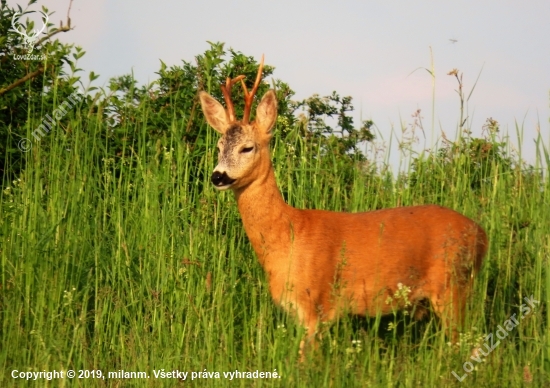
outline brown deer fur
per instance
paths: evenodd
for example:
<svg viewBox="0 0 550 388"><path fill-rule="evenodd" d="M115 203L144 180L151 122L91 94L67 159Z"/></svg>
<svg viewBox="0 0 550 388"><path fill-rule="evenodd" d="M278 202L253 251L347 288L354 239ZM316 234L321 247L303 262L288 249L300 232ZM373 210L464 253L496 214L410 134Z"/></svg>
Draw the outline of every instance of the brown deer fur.
<svg viewBox="0 0 550 388"><path fill-rule="evenodd" d="M409 301L413 304L425 299L429 300L434 311L441 319L444 327L453 331L453 338L463 323L466 301L472 285L473 274L479 270L487 248L487 238L483 229L472 220L450 209L435 205L404 207L357 213L296 209L285 203L277 186L270 156L269 144L277 115L277 104L275 92L271 90L264 95L257 109L255 122L246 124L239 121L229 121L228 115L221 104L205 92L200 93L202 108L208 123L222 135L218 143L219 161L212 176L212 181L218 189L233 189L245 230L262 266L267 273L271 295L275 302L296 316L308 331L308 340L313 340L317 323L332 320L345 312L361 315L387 314L397 307L405 309L404 300L389 302L400 284L410 288Z"/></svg>

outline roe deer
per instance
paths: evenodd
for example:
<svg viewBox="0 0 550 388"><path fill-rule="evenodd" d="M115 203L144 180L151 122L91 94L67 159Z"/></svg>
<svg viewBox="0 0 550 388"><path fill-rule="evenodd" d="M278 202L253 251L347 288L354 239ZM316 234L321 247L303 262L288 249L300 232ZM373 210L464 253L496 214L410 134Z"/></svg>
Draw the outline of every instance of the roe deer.
<svg viewBox="0 0 550 388"><path fill-rule="evenodd" d="M472 286L473 274L479 270L487 248L487 238L483 229L472 220L450 209L435 205L403 207L356 213L296 209L286 204L277 186L270 156L269 144L277 115L277 102L275 92L270 89L262 98L257 108L255 121L249 122L253 98L261 79L263 64L263 56L253 89L249 93L240 76L221 86L227 109L203 90L199 96L203 112L209 125L222 135L218 142L218 163L211 177L212 184L219 190L233 189L246 233L268 277L271 295L275 302L296 316L307 331L307 341L315 343L316 326L319 322L333 320L340 314L347 312L360 315L388 314L395 308L406 308L425 299L429 300L433 310L456 342L458 330L463 324L466 302ZM237 121L231 97L231 87L239 80L242 84L245 96L244 119ZM407 300L388 302L404 285L409 292ZM301 352L304 357L302 340Z"/></svg>

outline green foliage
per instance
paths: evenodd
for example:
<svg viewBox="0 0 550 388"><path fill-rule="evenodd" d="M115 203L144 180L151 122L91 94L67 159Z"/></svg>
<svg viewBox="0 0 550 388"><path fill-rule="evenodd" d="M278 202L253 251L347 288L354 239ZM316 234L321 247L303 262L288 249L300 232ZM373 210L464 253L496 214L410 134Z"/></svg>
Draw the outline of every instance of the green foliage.
<svg viewBox="0 0 550 388"><path fill-rule="evenodd" d="M253 255L231 193L214 192L208 180L215 163L215 136L206 125L196 98L198 90L206 89L222 102L219 85L228 77L245 74L249 89L259 66L253 58L215 42L192 62L169 68L161 61L158 81L141 87L130 74L112 79L106 89L82 88L88 93L28 154L15 153L13 142L27 135L81 84L77 62L85 51L46 40L34 49L48 52L44 73L0 95L4 186L0 192L0 340L1 387L25 384L11 378L11 370L28 371L58 370L145 371L151 377L147 380L97 379L53 381L51 385L112 386L180 386L178 379L154 380L154 370L206 371L274 371L283 377L276 380L239 380L242 386L460 386L464 385L501 386L504 375L509 386L543 386L550 377L550 345L547 308L550 293L549 246L550 183L537 168L528 166L508 150L508 140L499 138L498 122L488 119L483 138L475 138L464 127L462 115L458 140L445 140L441 147L412 159L409 173L395 178L389 170L379 169L361 153L361 143L371 141L373 122L367 121L357 130L349 113L353 110L351 97L315 95L301 102L293 102L291 87L275 79L279 103L279 115L272 145L275 172L279 186L292 206L332 210L363 211L409 204L435 203L448 206L480 222L489 235L489 253L476 282L462 345L449 347L434 318L418 323L398 314L385 318L363 319L344 317L330 325L320 325L320 349L303 364L298 364L298 347L305 333L295 319L276 308L269 294L266 277ZM494 333L531 294L542 304L513 330L461 384L450 372L464 373L461 366L472 356L472 347L481 333ZM1 89L31 73L40 63L11 60L10 53L21 44L10 34L0 34ZM549 159L547 146L538 138L536 167ZM233 380L205 379L191 383L201 386L235 385ZM237 114L242 115L242 90L233 88ZM2 3L2 31L6 31L6 17L14 13ZM273 75L274 68L266 64L263 75ZM271 86L261 83L258 98ZM91 83L98 77L91 71L87 80Z"/></svg>
<svg viewBox="0 0 550 388"><path fill-rule="evenodd" d="M498 387L504 370L511 385L522 386L524 368L528 368L533 385L541 386L549 379L547 302L550 277L547 266L550 203L548 181L535 174L527 184L520 175L498 174L481 181L479 190L452 190L438 203L452 207L481 222L490 237L489 255L476 281L463 346L449 347L435 318L418 323L399 315L368 320L344 317L331 325L320 325L320 349L303 364L298 364L298 347L304 333L295 319L276 308L269 294L266 277L249 244L231 193L219 193L210 187L190 183L190 176L198 171L206 184L215 162L212 152L205 152L198 160L180 144L179 133L167 132L165 141L174 148L139 147L117 159L92 130L103 113L88 114L79 107L70 121L72 138L60 131L52 132L48 153L36 146L23 174L0 193L0 361L7 373L0 374L0 386L17 386L10 371L101 370L103 374L119 370L148 372L150 380L88 379L80 385L99 387L120 384L139 386L181 386L177 379L155 380L153 370L207 371L278 371L281 380L239 380L241 385L290 386L460 386L467 383ZM431 194L381 176L372 180L356 170L351 189L341 183L339 159L322 157L323 147L304 138L299 122L276 136L273 148L277 178L293 205L324 209L359 211L392 206L399 202L426 203ZM451 371L463 375L462 364L470 359L474 339L485 333L494 333L531 293L542 305L525 319L460 384ZM227 386L235 383L222 378L192 381L198 386ZM417 176L425 187L437 188L438 175ZM206 149L215 149L215 138L207 138Z"/></svg>
<svg viewBox="0 0 550 388"><path fill-rule="evenodd" d="M429 195L428 201L440 203L452 193L462 193L472 191L481 196L483 185L490 185L495 176L510 174L524 180L536 173L532 166L528 166L516 155L511 154L508 149L508 141L500 137L499 123L492 118L488 118L482 129L484 137L478 138L472 136L471 130L466 127L465 106L473 91L466 96L464 92L463 76L457 69L453 69L448 75L455 77L458 83L457 93L460 101L460 117L458 127L459 134L457 139L453 141L443 137L443 142L438 149L422 153L418 156L413 158L411 165L411 173L405 177L405 183L423 195ZM419 123L420 118L418 112L414 116ZM426 180L426 175L435 179Z"/></svg>
<svg viewBox="0 0 550 388"><path fill-rule="evenodd" d="M412 170L408 182L412 187L432 193L438 193L438 199L457 189L457 184L461 185L462 189L471 190L479 193L483 183L489 184L492 177L499 174L507 174L523 168L523 163L507 153L507 142L498 139L499 125L494 119L488 119L484 127L486 137L482 138L472 137L470 131L464 131L464 135L453 141L444 138L442 146L434 152L424 153L412 160ZM437 187L426 187L423 177L430 175L435 179L428 181Z"/></svg>
<svg viewBox="0 0 550 388"><path fill-rule="evenodd" d="M45 114L50 113L77 89L76 84L79 78L74 74L80 70L76 66L76 62L85 52L71 44L65 44L51 38L58 33L68 31L70 26L56 28L52 23L48 23L45 30L45 36L38 36L31 55L23 41L25 37L13 31L12 20L18 20L21 31L23 22L28 34L39 28L26 17L36 11L24 10L19 6L15 9L2 2L0 6L0 74L0 173L7 181L17 176L24 166L24 159L18 145L22 138L29 138L31 133L42 120ZM47 7L42 7L44 13L49 14ZM29 7L37 1L32 0L28 2ZM23 14L13 19L16 12ZM68 66L70 73L65 72Z"/></svg>
<svg viewBox="0 0 550 388"><path fill-rule="evenodd" d="M354 127L353 118L348 114L354 110L351 96L341 97L335 91L329 96L321 97L316 94L302 101L294 103L294 110L302 109L306 113L301 122L308 131L308 135L316 138L323 146L326 152L334 154L338 157L350 157L361 160L366 160L360 147L361 143L374 140L374 134L372 130L374 123L370 120L363 121L361 127L358 129ZM330 125L327 119L333 119L337 119L336 125Z"/></svg>
<svg viewBox="0 0 550 388"><path fill-rule="evenodd" d="M227 77L234 78L239 75L245 75L245 84L251 90L259 65L255 59L232 49L225 51L223 43L210 43L210 48L196 57L194 63L184 61L181 66L168 67L162 62L158 73L159 78L150 85L139 86L130 74L111 79L107 91L99 91L94 99L98 105L91 108L103 118L94 124L106 147L116 160L117 167L122 159L143 146L150 150L172 149L175 145L167 140L172 136L177 140L176 144L191 154L195 167L202 156L211 151L207 146L209 135L197 96L199 90L206 90L218 100L224 101L220 86ZM313 144L319 144L323 150L321 156L328 156L338 163L342 172L340 177L350 186L358 163L366 161L360 150L360 142L372 140L371 121L365 122L360 130L353 129L353 121L349 114L353 109L350 97L341 98L335 93L326 100L315 97L298 103L291 100L294 93L285 82L275 79L272 85L262 82L256 92L257 100L271 87L275 88L278 99L278 122L276 133L283 140L297 122L296 113L299 108L308 107L309 121L300 120L300 133ZM237 84L232 93L237 117L242 117L244 106L244 92ZM324 124L325 117L338 116L338 126L334 128ZM197 169L189 177L190 181L203 182L202 170ZM266 64L263 71L263 78L273 74L274 67ZM298 148L290 152L301 152Z"/></svg>
<svg viewBox="0 0 550 388"><path fill-rule="evenodd" d="M378 187L384 179L383 174L379 175L375 164L367 160L362 148L365 143L374 140L372 128L374 124L371 120L363 121L362 127L358 129L354 127L353 119L349 114L354 110L351 97L341 97L334 91L330 96L322 97L315 95L302 101L292 102L292 114L298 118L292 121L287 117L279 118L277 129L281 134L282 141L287 143L285 158L292 158L293 162L300 159L301 163L298 168L303 171L296 171L294 182L299 181L297 177L305 170L313 171L310 183L317 184L322 181L326 186L317 188L320 195L329 198L342 195L346 196L353 191L358 175L364 176L368 181L369 187ZM312 196L310 201L303 202L300 206L311 207L316 202ZM283 194L288 199L292 198L283 185ZM279 157L275 154L275 165L280 161ZM291 133L292 122L296 126ZM298 167L288 165L293 169Z"/></svg>
<svg viewBox="0 0 550 388"><path fill-rule="evenodd" d="M106 132L106 136L113 139L116 148L115 153L119 153L122 146L120 137L116 134L122 128L129 127L129 133L125 130L125 141L131 142L134 137L143 132L146 136L145 144L152 146L159 140L171 133L177 133L182 142L198 157L207 151L204 147L205 133L205 123L197 97L199 90L207 90L219 100L223 101L220 86L228 76L232 78L242 74L246 76L245 82L250 89L256 77L258 65L254 59L234 50L229 49L230 59L225 59L224 43L210 43L210 49L195 58L195 63L184 61L182 66L173 66L169 68L161 61L161 66L158 72L159 79L149 85L138 87L134 78L128 75L112 79L109 86L110 92L101 102L110 125L110 130ZM281 116L291 116L288 111L289 99L293 93L283 81L276 80L274 84L279 98ZM240 87L234 87L233 98L237 115L241 117L244 106L243 92ZM262 81L257 93L257 98L261 97L270 87ZM264 77L271 75L274 69L272 66L266 65L263 72ZM143 108L147 110L148 115L142 115Z"/></svg>

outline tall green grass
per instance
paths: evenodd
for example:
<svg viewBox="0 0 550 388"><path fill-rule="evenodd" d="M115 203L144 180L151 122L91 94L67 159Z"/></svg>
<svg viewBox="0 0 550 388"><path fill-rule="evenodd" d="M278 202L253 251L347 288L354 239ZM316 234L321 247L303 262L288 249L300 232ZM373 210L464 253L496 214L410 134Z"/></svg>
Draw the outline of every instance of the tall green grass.
<svg viewBox="0 0 550 388"><path fill-rule="evenodd" d="M272 146L278 185L293 206L334 210L361 211L403 205L439 203L470 216L486 229L490 240L489 254L476 280L462 346L449 346L434 317L416 323L403 314L365 319L350 316L320 328L321 346L303 363L298 363L298 349L304 330L272 303L264 274L245 235L232 193L216 192L208 181L215 162L215 135L204 127L207 152L198 157L182 140L177 128L155 143L149 144L143 128L126 127L136 142L124 145L124 153L113 155L100 135L106 124L93 118L72 118L69 132L58 126L27 153L24 173L1 193L0 224L0 386L150 387L197 386L368 387L469 386L488 387L546 385L550 382L550 359L549 316L546 310L550 294L550 198L549 181L538 174L524 175L520 167L509 169L493 166L493 174L474 191L468 182L473 168L467 153L455 159L444 183L431 173L419 174L415 185L384 170L362 172L360 166L351 168L304 139L297 128L278 129ZM469 360L476 338L496 331L514 312L518 317L524 296L532 296L541 303L480 363L461 383L451 374L464 375L463 363ZM107 379L99 378L26 381L12 378L12 371L90 370L146 372L150 379ZM224 379L222 371L278 372L278 379ZM154 370L189 372L187 381L154 378ZM549 156L540 137L535 172ZM190 372L220 372L221 377L190 380ZM430 154L420 159L430 164Z"/></svg>

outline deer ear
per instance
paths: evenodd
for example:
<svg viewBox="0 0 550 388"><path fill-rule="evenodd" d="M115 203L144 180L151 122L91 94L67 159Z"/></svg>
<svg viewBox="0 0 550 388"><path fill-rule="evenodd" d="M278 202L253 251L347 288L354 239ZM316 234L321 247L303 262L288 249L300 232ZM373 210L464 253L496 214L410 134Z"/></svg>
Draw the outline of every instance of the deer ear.
<svg viewBox="0 0 550 388"><path fill-rule="evenodd" d="M277 116L277 100L275 92L271 89L264 95L262 99L257 108L255 121L258 129L266 133L270 133L275 123Z"/></svg>
<svg viewBox="0 0 550 388"><path fill-rule="evenodd" d="M199 94L201 105L204 115L209 125L213 128L218 132L224 134L229 126L227 115L225 110L221 104L207 93L202 90Z"/></svg>

